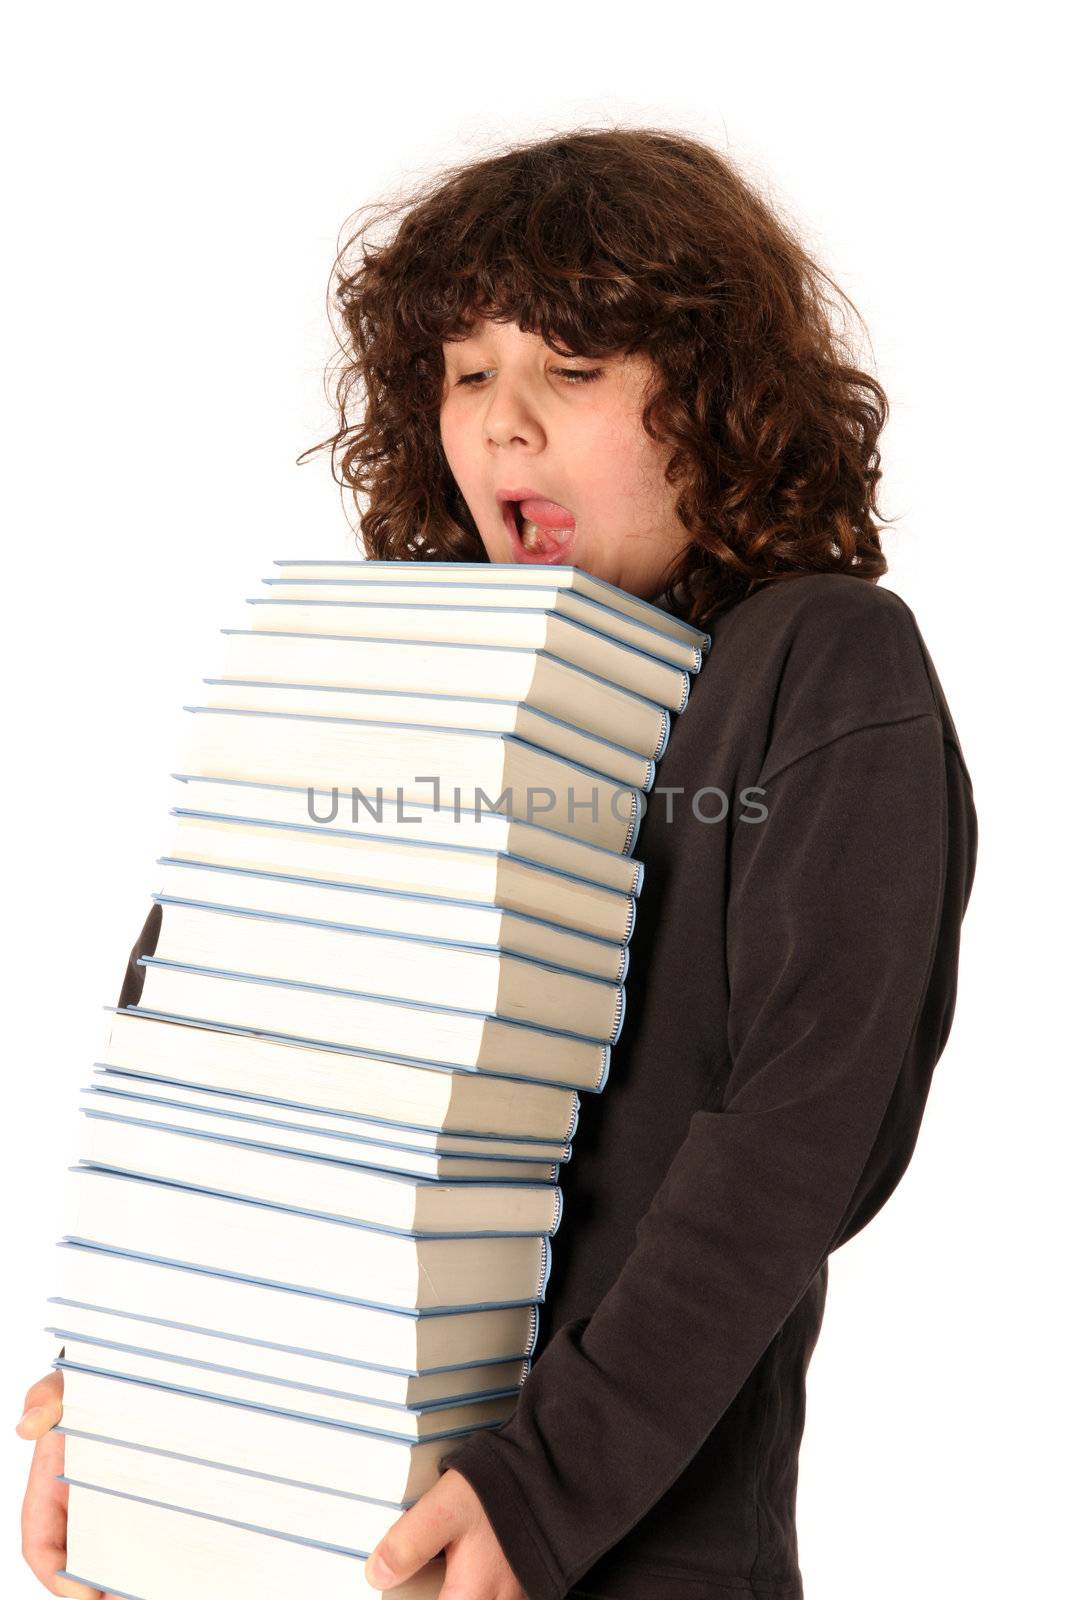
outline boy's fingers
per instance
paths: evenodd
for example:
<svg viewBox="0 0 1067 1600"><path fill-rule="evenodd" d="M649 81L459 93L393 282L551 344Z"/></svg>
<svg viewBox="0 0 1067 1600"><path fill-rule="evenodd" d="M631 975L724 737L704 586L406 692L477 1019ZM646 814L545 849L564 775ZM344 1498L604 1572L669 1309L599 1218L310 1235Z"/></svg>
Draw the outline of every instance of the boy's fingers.
<svg viewBox="0 0 1067 1600"><path fill-rule="evenodd" d="M387 1589L411 1576L441 1551L459 1531L460 1523L441 1488L440 1478L389 1530L368 1557L365 1572L366 1579L374 1588Z"/></svg>
<svg viewBox="0 0 1067 1600"><path fill-rule="evenodd" d="M66 1539L67 1497L65 1486L57 1482L57 1476L63 1471L65 1441L61 1435L53 1434L39 1443L33 1452L21 1514L22 1549L25 1557L38 1577L50 1578L57 1568L64 1564ZM54 1565L42 1575L41 1563L55 1558Z"/></svg>
<svg viewBox="0 0 1067 1600"><path fill-rule="evenodd" d="M63 1378L60 1372L54 1371L33 1385L27 1392L24 1403L24 1412L16 1426L16 1431L22 1438L37 1439L58 1421L62 1412Z"/></svg>
<svg viewBox="0 0 1067 1600"><path fill-rule="evenodd" d="M102 1600L100 1590L55 1576L66 1564L67 1487L56 1481L64 1463L64 1440L62 1435L52 1434L39 1442L34 1451L22 1509L22 1553L32 1572L50 1593L76 1600Z"/></svg>
<svg viewBox="0 0 1067 1600"><path fill-rule="evenodd" d="M62 1394L63 1386L63 1375L61 1371L54 1368L34 1383L27 1392L24 1404L28 1407Z"/></svg>
<svg viewBox="0 0 1067 1600"><path fill-rule="evenodd" d="M57 1370L53 1370L44 1377L35 1382L26 1393L24 1404L25 1410L61 1395L63 1390L63 1380L62 1373Z"/></svg>
<svg viewBox="0 0 1067 1600"><path fill-rule="evenodd" d="M67 1515L67 1486L56 1481L64 1466L65 1442L63 1435L50 1431L62 1416L63 1373L55 1371L31 1387L26 1396L26 1413L16 1428L23 1437L38 1439L32 1457L22 1509L22 1554L32 1572L50 1594L70 1600L120 1600L87 1584L56 1576L66 1563Z"/></svg>
<svg viewBox="0 0 1067 1600"><path fill-rule="evenodd" d="M62 1399L56 1398L45 1403L29 1407L16 1425L15 1431L20 1437L30 1440L38 1440L49 1431L62 1419Z"/></svg>

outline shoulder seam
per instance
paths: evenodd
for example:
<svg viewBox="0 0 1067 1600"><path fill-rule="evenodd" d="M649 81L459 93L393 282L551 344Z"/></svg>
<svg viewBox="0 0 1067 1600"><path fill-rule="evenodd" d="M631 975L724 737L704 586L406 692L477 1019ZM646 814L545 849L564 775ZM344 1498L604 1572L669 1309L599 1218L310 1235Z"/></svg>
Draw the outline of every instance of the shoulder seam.
<svg viewBox="0 0 1067 1600"><path fill-rule="evenodd" d="M772 781L783 773L812 755L854 734L881 728L887 728L926 720L941 721L935 709L899 717L879 719L855 725L833 734L777 767L770 773L760 779L761 785ZM944 735L942 743L951 743Z"/></svg>

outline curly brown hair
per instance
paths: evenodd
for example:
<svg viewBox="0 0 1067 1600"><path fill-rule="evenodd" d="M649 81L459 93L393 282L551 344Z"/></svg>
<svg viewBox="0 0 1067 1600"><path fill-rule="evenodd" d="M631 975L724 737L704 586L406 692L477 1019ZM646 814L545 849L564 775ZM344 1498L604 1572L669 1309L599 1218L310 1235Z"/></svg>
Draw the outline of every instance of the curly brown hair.
<svg viewBox="0 0 1067 1600"><path fill-rule="evenodd" d="M329 283L344 326L337 334L342 359L325 374L340 427L298 460L329 447L334 478L357 500L364 553L372 559L487 561L486 549L444 458L438 423L444 372L442 342L467 335L477 317L514 322L560 353L594 357L642 352L654 362L657 378L641 418L646 432L669 447L665 481L677 490L677 516L692 537L667 574L666 599L671 610L699 627L765 583L804 573L837 572L874 582L888 569L877 527L878 438L889 411L881 384L858 368L834 320L835 300L857 309L808 253L777 211L725 157L696 138L664 128L623 127L571 130L446 169L406 195L371 204L338 253ZM385 223L388 236L376 242L371 230Z"/></svg>

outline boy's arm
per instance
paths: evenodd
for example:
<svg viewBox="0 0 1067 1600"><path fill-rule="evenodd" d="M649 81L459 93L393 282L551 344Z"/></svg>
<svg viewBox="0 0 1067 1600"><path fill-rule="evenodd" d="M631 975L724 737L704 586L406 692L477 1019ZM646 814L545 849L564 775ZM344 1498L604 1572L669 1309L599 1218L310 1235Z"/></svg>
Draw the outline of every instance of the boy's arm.
<svg viewBox="0 0 1067 1600"><path fill-rule="evenodd" d="M765 781L767 820L735 829L727 926L731 1074L721 1110L697 1112L636 1235L635 1249L593 1315L563 1325L535 1361L508 1423L473 1435L441 1462L469 1479L529 1600L559 1600L594 1562L652 1509L711 1432L831 1251L867 1222L893 1190L910 1159L934 1066L947 1038L954 1008L960 928L975 869L976 825L968 775L935 712L851 729L794 760Z"/></svg>

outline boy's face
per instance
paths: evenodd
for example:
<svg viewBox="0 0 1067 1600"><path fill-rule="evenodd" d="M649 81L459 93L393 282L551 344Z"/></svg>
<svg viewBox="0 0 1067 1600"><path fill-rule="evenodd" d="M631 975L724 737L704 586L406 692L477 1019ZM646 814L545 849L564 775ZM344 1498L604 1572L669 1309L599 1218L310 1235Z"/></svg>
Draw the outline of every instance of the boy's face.
<svg viewBox="0 0 1067 1600"><path fill-rule="evenodd" d="M560 357L535 334L521 331L515 323L478 322L468 338L443 344L445 371L440 410L440 433L446 459L491 561L575 565L642 598L657 598L671 559L689 543L689 535L674 513L674 495L663 477L669 448L652 440L641 425L641 413L654 365L643 355L604 358ZM526 500L526 521L508 501Z"/></svg>

